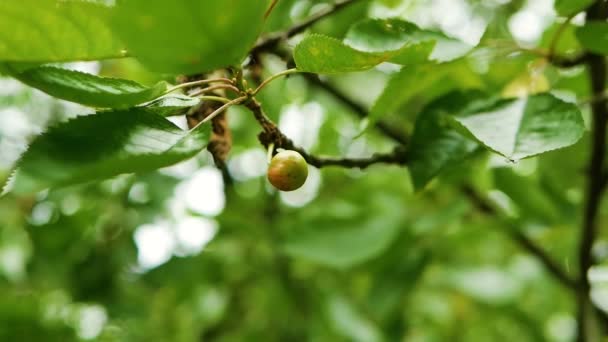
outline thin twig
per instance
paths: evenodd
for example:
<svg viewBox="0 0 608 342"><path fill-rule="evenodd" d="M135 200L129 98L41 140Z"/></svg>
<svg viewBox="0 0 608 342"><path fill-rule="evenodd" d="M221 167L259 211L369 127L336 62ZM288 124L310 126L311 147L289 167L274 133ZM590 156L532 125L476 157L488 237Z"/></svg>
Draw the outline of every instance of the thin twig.
<svg viewBox="0 0 608 342"><path fill-rule="evenodd" d="M577 55L569 55L565 56L557 54L550 49L534 48L527 48L516 45L509 41L504 41L498 40L486 44L491 47L499 47L502 43L506 49L511 52L518 52L537 56L546 60L554 66L560 68L570 68L582 65L584 64L589 54L583 52Z"/></svg>
<svg viewBox="0 0 608 342"><path fill-rule="evenodd" d="M271 50L281 41L292 37L302 32L316 23L323 19L336 13L350 5L363 0L342 0L319 12L302 22L291 27L285 31L270 34L259 41L251 51L252 56L260 52Z"/></svg>
<svg viewBox="0 0 608 342"><path fill-rule="evenodd" d="M197 124L192 130L196 129L203 124L210 121L215 117L220 114L225 110L234 105L240 104L241 103L247 100L247 96L243 96L230 101L225 104L213 112L204 119Z"/></svg>
<svg viewBox="0 0 608 342"><path fill-rule="evenodd" d="M549 46L548 55L550 56L554 56L556 51L557 45L561 36L572 20L576 15L578 13L574 13L567 17L565 21L559 26L557 30L553 36Z"/></svg>
<svg viewBox="0 0 608 342"><path fill-rule="evenodd" d="M227 78L215 78L211 79L207 79L194 81L190 82L182 83L173 87L169 88L163 95L173 92L177 90L206 84L224 82L224 83L233 84L233 81Z"/></svg>
<svg viewBox="0 0 608 342"><path fill-rule="evenodd" d="M266 11L264 17L265 19L268 18L276 6L278 4L279 0L273 0L269 7Z"/></svg>
<svg viewBox="0 0 608 342"><path fill-rule="evenodd" d="M576 291L578 287L576 280L569 275L539 246L516 227L509 227L501 230L504 232L521 247L537 258L549 273L551 275L570 290ZM462 187L462 192L466 195L474 206L481 212L493 216L499 216L501 215L494 206L481 196L472 188L468 186Z"/></svg>
<svg viewBox="0 0 608 342"><path fill-rule="evenodd" d="M193 97L205 94L216 90L223 89L231 90L237 94L239 94L240 90L236 87L230 84L218 84L220 85L216 85L201 89L191 94L188 95L192 97Z"/></svg>
<svg viewBox="0 0 608 342"><path fill-rule="evenodd" d="M300 72L300 71L295 68L291 68L293 69L288 69L274 75L263 81L253 92L251 96L255 96L257 94L265 87L273 81L281 77Z"/></svg>
<svg viewBox="0 0 608 342"><path fill-rule="evenodd" d="M230 101L231 100L223 97L215 96L199 96L198 99L205 101L215 101L225 103L229 103Z"/></svg>
<svg viewBox="0 0 608 342"><path fill-rule="evenodd" d="M605 101L608 97L608 91L604 91L604 92L599 95L601 96L592 96L588 98L580 99L582 100L577 101L577 105L579 106L583 106L592 104L596 102L603 101Z"/></svg>

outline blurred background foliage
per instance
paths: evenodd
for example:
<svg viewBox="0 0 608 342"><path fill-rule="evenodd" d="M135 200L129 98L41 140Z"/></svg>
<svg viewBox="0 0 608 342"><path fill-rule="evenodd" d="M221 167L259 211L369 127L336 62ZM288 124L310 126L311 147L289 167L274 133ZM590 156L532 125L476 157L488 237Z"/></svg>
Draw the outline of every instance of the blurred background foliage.
<svg viewBox="0 0 608 342"><path fill-rule="evenodd" d="M241 108L232 108L228 114L235 142L228 164L235 183L226 187L207 151L190 161L149 174L122 176L106 181L44 192L32 197L9 195L0 200L0 341L298 341L572 341L576 333L574 296L514 239L509 230L519 230L548 252L564 269L574 274L588 138L569 148L512 164L497 156L481 151L465 162L446 170L421 193L414 193L406 167L375 165L363 171L337 168L313 169L304 188L292 193L276 193L265 180L265 151L257 142L258 125ZM539 66L535 56L516 52L515 46L547 47L559 23L551 0L364 0L315 25L310 31L342 38L352 24L365 17L402 17L426 28L435 28L481 47L467 59L457 77L410 85L405 103L384 120L410 134L420 109L438 96L467 83L482 85L497 94L539 70L555 94L574 101L589 94L587 77L582 67L562 72L548 65ZM364 124L352 109L300 75L275 82L258 95L267 112L296 143L315 153L356 157L393 149L393 144L374 129L359 137ZM0 80L0 179L4 179L29 140L50 124L88 111L80 106L56 100L5 77ZM323 79L364 107L371 106L396 68L383 64L373 70ZM166 76L146 71L136 60L128 59L69 64L71 68L153 84ZM266 25L266 32L280 31L306 18L331 1L281 0ZM608 241L603 234L594 246L594 255L605 263L592 269L593 300L608 311ZM505 214L500 216L486 215L460 191L468 183L485 192ZM284 63L274 55L263 56L266 77L282 69ZM572 32L566 31L557 49L566 54L578 48ZM426 70L430 79L435 70Z"/></svg>

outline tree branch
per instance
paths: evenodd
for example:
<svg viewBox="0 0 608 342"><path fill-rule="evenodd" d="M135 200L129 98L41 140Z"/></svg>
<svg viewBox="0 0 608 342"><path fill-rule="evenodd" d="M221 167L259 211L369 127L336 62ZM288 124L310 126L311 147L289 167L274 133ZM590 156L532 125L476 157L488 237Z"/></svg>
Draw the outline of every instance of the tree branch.
<svg viewBox="0 0 608 342"><path fill-rule="evenodd" d="M602 175L605 154L606 124L608 117L607 100L602 95L605 87L606 65L604 58L586 52L572 57L557 55L553 53L545 53L541 55L556 67L567 68L587 64L591 72L594 94L594 98L601 96L602 100L592 102L594 122L594 149L590 171L590 181L588 187L588 198L579 253L581 273L581 279L573 279L542 249L524 234L515 229L506 231L512 240L538 259L552 276L567 288L576 293L581 308L587 307L590 303L589 290L590 286L586 275L591 263L591 248L597 232L596 219L600 199L607 180ZM298 150L310 164L320 167L334 165L353 167L365 167L377 162L405 164L405 160L399 158L397 154L377 156L364 160L357 160L353 162L338 159L314 157L299 149L277 129L265 130L260 136L261 141L266 147L271 142L278 142L277 146ZM253 51L254 56L264 51L272 52L289 61L289 58L277 48L277 44L283 39L299 33L323 17L320 17L307 24L303 22L304 27L295 27L290 30L270 36L260 41ZM337 89L313 75L305 75L308 81L325 90L347 106L360 117L366 117L369 113L364 107L353 101ZM403 145L409 140L403 133L396 130L390 125L381 122L376 125L386 136ZM256 102L252 101L248 105L264 128L270 122ZM493 215L499 215L493 207L489 205L465 191L482 212ZM588 18L592 19L596 16L589 14L599 7L598 13L605 13L605 0L599 0L588 11ZM598 314L603 323L608 327L608 315L596 309ZM585 331L579 325L579 331ZM579 318L579 323L585 321ZM350 3L354 1L343 1Z"/></svg>
<svg viewBox="0 0 608 342"><path fill-rule="evenodd" d="M590 52L586 62L591 82L592 96L600 99L591 103L592 117L592 146L590 162L588 170L588 179L586 195L586 202L584 210L580 241L578 250L579 254L579 280L580 286L578 296L578 341L584 342L589 340L588 317L590 305L589 293L591 286L588 277L588 271L593 266L592 247L598 233L598 226L597 219L603 193L605 189L604 184L604 171L608 117L608 101L602 96L606 87L607 65L604 57ZM586 12L588 20L605 20L607 16L607 7L605 1L596 1Z"/></svg>
<svg viewBox="0 0 608 342"><path fill-rule="evenodd" d="M361 0L342 0L315 14L306 20L291 27L285 31L273 33L261 39L254 47L251 51L251 55L255 55L260 52L271 50L281 41L292 37L304 31L326 17L330 16L351 5Z"/></svg>
<svg viewBox="0 0 608 342"><path fill-rule="evenodd" d="M358 168L363 169L375 164L381 163L390 164L403 165L406 163L405 152L402 148L396 148L392 153L382 154L379 153L367 158L346 158L324 157L312 155L300 147L296 146L293 141L283 134L274 122L271 121L264 112L259 102L253 97L246 105L252 112L263 129L259 136L260 141L267 149L270 144L274 144L275 148L282 148L292 150L299 152L310 165L320 168L331 166L337 166L349 168Z"/></svg>
<svg viewBox="0 0 608 342"><path fill-rule="evenodd" d="M502 230L514 241L521 247L529 253L537 258L547 271L551 275L563 285L567 288L573 291L577 291L578 288L577 281L569 275L545 251L532 240L515 227L509 227ZM495 207L490 204L487 200L479 195L475 190L467 186L462 188L462 191L469 199L479 211L491 216L500 216Z"/></svg>
<svg viewBox="0 0 608 342"><path fill-rule="evenodd" d="M316 156L309 154L300 148L293 146L291 149L298 151L306 160L311 165L320 168L331 166L338 166L348 168L355 168L364 169L374 164L382 163L387 164L394 164L401 165L405 164L405 160L402 156L403 154L400 149L395 149L394 152L385 154L378 153L368 158L344 158L326 157Z"/></svg>
<svg viewBox="0 0 608 342"><path fill-rule="evenodd" d="M572 291L578 291L578 282L565 272L542 248L520 231L516 229L509 229L505 231L509 237L521 247L539 260L549 273L563 285ZM383 155L376 161L373 157L366 160L359 160L353 163L338 159L320 160L316 157L308 155L304 150L296 148L290 140L285 146L285 148L294 149L301 153L310 164L314 166L321 167L328 165L347 165L355 165L356 168L359 163L365 167L376 162L383 162L392 163L405 164L405 160L396 160L394 155ZM362 106L353 101L337 89L313 75L305 74L303 75L312 83L327 91L350 108L360 117L366 117L368 114L367 110ZM500 216L496 209L480 196L471 188L466 187L462 189L464 194L473 202L480 211L493 216ZM254 101L248 105L263 126L268 125L269 120L263 113L259 104ZM401 133L393 134L392 127L385 125L384 127L389 129L388 131L378 126L383 133L387 136L398 142L407 142L407 137L401 135ZM603 177L603 182L607 182Z"/></svg>
<svg viewBox="0 0 608 342"><path fill-rule="evenodd" d="M564 68L570 68L582 65L586 63L589 59L590 55L586 53L582 53L574 56L563 56L551 54L547 56L547 60L552 64L557 67Z"/></svg>

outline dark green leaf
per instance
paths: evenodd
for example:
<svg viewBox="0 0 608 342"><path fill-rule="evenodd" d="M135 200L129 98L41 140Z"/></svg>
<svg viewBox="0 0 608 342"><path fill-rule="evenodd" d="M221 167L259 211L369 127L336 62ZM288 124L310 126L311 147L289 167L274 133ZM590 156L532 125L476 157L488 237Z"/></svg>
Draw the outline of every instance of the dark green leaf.
<svg viewBox="0 0 608 342"><path fill-rule="evenodd" d="M577 28L576 35L580 43L587 49L593 52L600 54L608 54L608 22L591 21L586 23L583 27Z"/></svg>
<svg viewBox="0 0 608 342"><path fill-rule="evenodd" d="M382 117L388 115L393 114L414 97L419 94L423 94L427 97L434 96L438 96L452 89L456 86L462 89L476 87L481 88L483 85L477 74L470 71L466 64L466 61L457 61L435 65L418 65L405 67L400 71L391 76L385 88L372 107L368 119L368 127L372 126Z"/></svg>
<svg viewBox="0 0 608 342"><path fill-rule="evenodd" d="M584 10L592 4L594 0L555 0L554 6L557 13L562 16L569 16L575 14Z"/></svg>
<svg viewBox="0 0 608 342"><path fill-rule="evenodd" d="M225 1L205 0L195 1L187 0L163 1L131 0L119 2L115 10L116 14L112 19L113 27L117 35L122 38L130 52L149 68L157 71L173 73L197 73L240 64L255 41L261 31L265 12L270 0L237 0Z"/></svg>
<svg viewBox="0 0 608 342"><path fill-rule="evenodd" d="M456 131L450 124L448 116L456 113L466 107L469 103L481 98L486 98L485 94L471 91L466 93L454 92L440 98L429 105L419 114L408 152L408 166L415 189L420 190L433 178L449 165L460 162L468 156L477 148L478 144L474 141Z"/></svg>
<svg viewBox="0 0 608 342"><path fill-rule="evenodd" d="M511 160L515 161L557 149L569 146L575 143L583 136L585 129L581 113L576 105L562 101L549 94L540 94L525 98L493 101L473 107L456 114L454 118L482 143L489 148Z"/></svg>
<svg viewBox="0 0 608 342"><path fill-rule="evenodd" d="M77 60L92 60L96 59L120 57L122 46L107 27L106 21L110 11L108 7L82 0L69 1L51 0L23 0L19 1L0 1L0 60L16 62L55 62Z"/></svg>
<svg viewBox="0 0 608 342"><path fill-rule="evenodd" d="M210 132L209 125L203 125L189 132L183 131L162 117L141 109L131 109L126 111L110 111L88 116L79 117L51 128L45 133L35 139L18 163L17 169L10 183L14 193L30 193L51 187L64 186L103 179L125 173L145 172L171 165L194 156L206 146Z"/></svg>
<svg viewBox="0 0 608 342"><path fill-rule="evenodd" d="M324 230L311 230L307 233L300 233L285 245L285 252L294 257L299 257L337 268L347 268L360 263L377 255L386 248L396 235L398 231L398 225L388 226L384 225L382 220L370 220L350 229L343 227L332 227L326 226Z"/></svg>
<svg viewBox="0 0 608 342"><path fill-rule="evenodd" d="M545 190L541 186L537 180L531 177L525 177L516 173L510 168L503 167L494 169L493 173L495 182L497 188L508 196L516 205L521 216L537 218L544 220L551 223L558 223L560 218L560 209Z"/></svg>
<svg viewBox="0 0 608 342"><path fill-rule="evenodd" d="M147 87L129 80L105 78L85 73L52 67L45 66L29 69L22 72L13 73L14 77L26 84L41 90L52 96L62 99L94 107L109 108L126 108L155 99L167 90L166 82L160 82L152 87Z"/></svg>
<svg viewBox="0 0 608 342"><path fill-rule="evenodd" d="M325 217L311 224L310 222L291 231L284 246L285 252L292 257L301 258L336 268L349 268L375 257L384 251L398 235L402 227L403 212L397 203L390 197L376 196L376 209L368 218L356 219L349 219Z"/></svg>
<svg viewBox="0 0 608 342"><path fill-rule="evenodd" d="M581 49L581 45L576 37L576 30L580 27L571 23L564 23L556 22L547 28L544 32L539 43L539 47L547 49L551 48L554 43L555 35L559 33L559 39L553 47L555 49L555 53L559 53L561 55L566 55L578 53Z"/></svg>

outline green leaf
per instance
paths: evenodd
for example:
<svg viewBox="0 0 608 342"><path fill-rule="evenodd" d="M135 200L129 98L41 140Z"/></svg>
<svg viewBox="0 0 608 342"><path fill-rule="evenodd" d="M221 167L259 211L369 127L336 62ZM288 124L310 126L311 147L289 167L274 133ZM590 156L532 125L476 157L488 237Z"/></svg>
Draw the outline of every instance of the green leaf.
<svg viewBox="0 0 608 342"><path fill-rule="evenodd" d="M94 107L107 108L126 108L155 99L161 95L167 90L166 82L160 82L152 87L147 87L132 81L119 79L101 77L90 74L48 66L43 66L11 74L16 78L26 84L58 98Z"/></svg>
<svg viewBox="0 0 608 342"><path fill-rule="evenodd" d="M503 88L501 95L506 98L511 98L522 97L530 95L548 92L551 88L551 84L547 78L542 72L534 71L528 71L527 71L516 77Z"/></svg>
<svg viewBox="0 0 608 342"><path fill-rule="evenodd" d="M372 52L380 52L402 50L399 56L400 64L411 64L417 60L424 61L428 59L438 62L446 62L462 56L471 50L471 46L455 39L448 37L442 33L428 30L424 30L412 23L397 19L367 19L353 25L347 34L344 43L353 48L361 51ZM405 45L410 45L414 46L422 44L431 49L430 54L426 56L414 53L410 54L404 53L403 49Z"/></svg>
<svg viewBox="0 0 608 342"><path fill-rule="evenodd" d="M334 227L326 226L324 230L311 230L299 234L294 238L289 240L285 246L285 251L288 255L306 259L336 268L348 268L367 260L377 255L385 249L398 233L399 225L385 226L382 219L374 219L349 228L338 224Z"/></svg>
<svg viewBox="0 0 608 342"><path fill-rule="evenodd" d="M447 167L463 160L471 154L479 146L475 141L464 136L454 129L450 123L449 116L467 107L470 103L487 96L474 90L469 92L453 92L434 101L430 104L420 113L416 122L414 133L409 146L407 158L408 166L415 190L420 190L432 179Z"/></svg>
<svg viewBox="0 0 608 342"><path fill-rule="evenodd" d="M371 210L369 217L347 219L327 216L317 219L314 223L307 219L306 224L291 229L283 248L287 254L293 257L305 259L328 266L341 269L349 268L371 259L377 256L389 247L401 231L403 218L403 211L393 197L378 195L375 199L374 205L375 209Z"/></svg>
<svg viewBox="0 0 608 342"><path fill-rule="evenodd" d="M158 1L138 0L118 1L112 21L112 26L116 33L126 44L130 52L147 67L156 71L172 73L191 73L202 72L240 64L260 34L264 20L264 14L269 4L269 0L235 0L227 1L205 0L194 1L190 0Z"/></svg>
<svg viewBox="0 0 608 342"><path fill-rule="evenodd" d="M542 36L538 47L548 49L551 47L555 49L554 53L558 53L561 55L573 55L579 53L582 48L576 36L576 30L580 27L571 23L555 22L545 30ZM559 39L554 45L554 36L559 33Z"/></svg>
<svg viewBox="0 0 608 342"><path fill-rule="evenodd" d="M576 36L581 44L587 49L595 53L602 54L608 54L608 22L593 21L589 21L582 27L578 28L576 32Z"/></svg>
<svg viewBox="0 0 608 342"><path fill-rule="evenodd" d="M558 223L563 222L563 217L560 213L560 208L556 205L556 201L547 193L538 180L533 177L527 177L517 174L513 169L505 167L493 169L493 174L496 188L506 194L515 204L518 208L521 215L529 217L539 218L549 223Z"/></svg>
<svg viewBox="0 0 608 342"><path fill-rule="evenodd" d="M383 62L389 62L404 65L426 63L430 60L437 61L446 61L462 55L466 51L470 50L470 46L449 38L439 33L422 30L413 24L394 19L386 20L366 20L354 26L349 32L344 42L330 37L315 34L307 36L296 47L294 51L294 58L298 69L309 72L330 74L335 73L361 71L369 69Z"/></svg>
<svg viewBox="0 0 608 342"><path fill-rule="evenodd" d="M569 16L580 12L584 10L592 4L594 0L555 0L554 8L559 15L564 16Z"/></svg>
<svg viewBox="0 0 608 342"><path fill-rule="evenodd" d="M135 108L130 110L101 112L94 115L81 116L53 127L35 139L17 164L17 169L11 180L10 188L16 193L31 193L51 187L64 186L108 178L124 173L145 172L168 166L192 157L202 150L207 144L210 133L209 125L202 125L187 133L162 117L142 109Z"/></svg>
<svg viewBox="0 0 608 342"><path fill-rule="evenodd" d="M149 111L165 117L169 116L182 115L186 113L189 108L196 106L202 101L200 99L191 97L185 95L177 94L169 94L169 95L162 97L148 103L143 106L145 109Z"/></svg>
<svg viewBox="0 0 608 342"><path fill-rule="evenodd" d="M330 319L329 321L333 329L347 340L352 341L367 341L374 342L383 341L382 332L375 322L368 317L364 313L345 297L341 295L334 295L327 300L326 307L327 315Z"/></svg>
<svg viewBox="0 0 608 342"><path fill-rule="evenodd" d="M385 116L396 113L400 108L418 95L422 94L426 98L431 98L443 94L457 86L462 89L475 87L479 88L484 85L477 74L471 71L463 60L460 60L452 62L435 65L417 65L404 67L399 72L392 74L382 93L377 99L371 109L368 118L368 127L372 127L379 119Z"/></svg>
<svg viewBox="0 0 608 342"><path fill-rule="evenodd" d="M294 51L294 58L298 69L305 72L322 73L327 74L349 72L361 71L369 69L381 63L388 61L399 53L399 51L391 51L374 53L361 51L351 48L335 38L314 34L308 36L297 45ZM429 51L421 51L422 55L427 55Z"/></svg>
<svg viewBox="0 0 608 342"><path fill-rule="evenodd" d="M540 94L524 98L492 101L467 108L454 116L454 119L470 132L476 139L492 150L511 160L515 161L572 145L576 143L583 135L585 130L584 124L580 110L576 105L562 101L549 94Z"/></svg>
<svg viewBox="0 0 608 342"><path fill-rule="evenodd" d="M16 62L56 62L76 60L90 60L119 57L123 56L122 46L106 25L106 21L111 8L87 1L77 0L71 1L49 0L22 0L20 1L0 1L0 56L0 60Z"/></svg>
<svg viewBox="0 0 608 342"><path fill-rule="evenodd" d="M405 67L402 70L392 75L382 93L376 100L370 111L368 118L369 121L368 126L373 126L381 117L395 113L405 103L414 96L420 92L424 92L445 76L444 72L437 70L433 70L436 66L423 65L419 66Z"/></svg>

